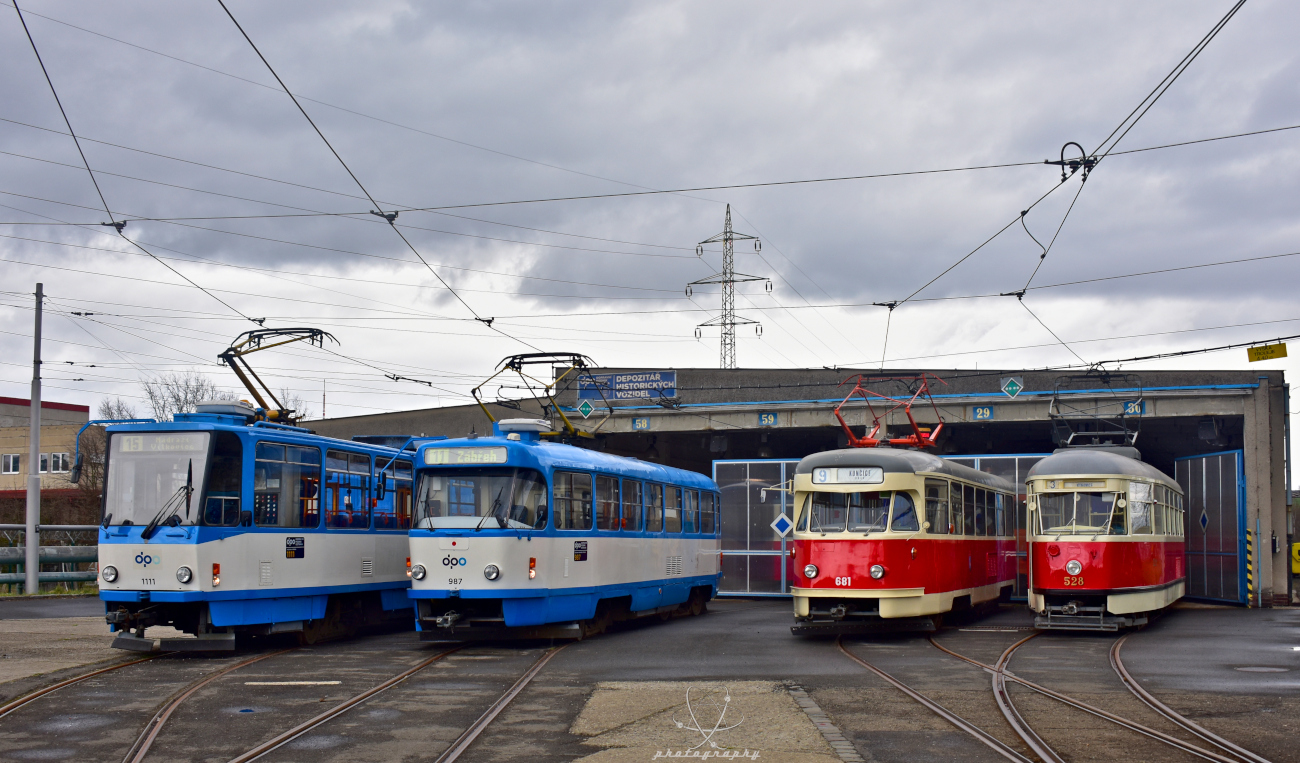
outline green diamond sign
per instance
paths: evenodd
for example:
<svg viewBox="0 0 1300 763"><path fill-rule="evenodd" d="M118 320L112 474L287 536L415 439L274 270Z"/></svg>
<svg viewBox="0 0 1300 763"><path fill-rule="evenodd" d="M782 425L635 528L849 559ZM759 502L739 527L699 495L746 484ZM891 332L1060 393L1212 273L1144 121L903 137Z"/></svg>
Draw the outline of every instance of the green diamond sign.
<svg viewBox="0 0 1300 763"><path fill-rule="evenodd" d="M1024 388L1023 377L1006 377L1001 380L1001 389L1008 397L1015 398Z"/></svg>
<svg viewBox="0 0 1300 763"><path fill-rule="evenodd" d="M584 419L588 417L593 412L594 408L589 401L584 400L580 404L577 409L582 415Z"/></svg>

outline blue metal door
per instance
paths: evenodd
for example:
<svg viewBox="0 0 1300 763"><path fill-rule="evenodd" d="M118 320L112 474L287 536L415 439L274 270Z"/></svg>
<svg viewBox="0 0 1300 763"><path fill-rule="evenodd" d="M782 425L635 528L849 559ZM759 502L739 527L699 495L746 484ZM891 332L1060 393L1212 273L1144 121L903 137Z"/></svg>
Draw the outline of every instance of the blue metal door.
<svg viewBox="0 0 1300 763"><path fill-rule="evenodd" d="M1175 477L1185 494L1187 581L1186 595L1196 598L1237 603L1247 603L1245 569L1245 484L1243 452L1238 450L1184 458L1176 460Z"/></svg>

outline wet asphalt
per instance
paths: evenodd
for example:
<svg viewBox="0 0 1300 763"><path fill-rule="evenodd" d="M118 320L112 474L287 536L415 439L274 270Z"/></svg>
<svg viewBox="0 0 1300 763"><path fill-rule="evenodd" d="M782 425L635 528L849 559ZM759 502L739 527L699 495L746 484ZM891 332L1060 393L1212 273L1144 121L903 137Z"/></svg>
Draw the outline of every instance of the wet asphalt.
<svg viewBox="0 0 1300 763"><path fill-rule="evenodd" d="M600 636L571 644L558 653L461 760L469 762L507 760L567 761L597 751L567 731L598 682L768 680L801 684L867 761L901 761L941 758L980 761L1000 758L842 655L833 639L793 637L788 600L726 599L712 602L706 616L625 623ZM1276 761L1290 760L1300 709L1300 641L1300 610L1188 609L1174 610L1126 640L1122 655L1131 673L1162 700L1215 731ZM150 760L223 761L445 649L404 631L368 635L347 641L294 649L225 675L190 698L158 737ZM542 655L549 642L472 644L266 757L273 761L364 761L433 759ZM64 689L0 720L0 750L12 760L120 760L162 701L194 680L259 652L293 647L292 640L260 642L235 656L171 656L136 665ZM940 652L922 634L845 638L847 648L1022 752L1028 751L1002 719L991 694L989 673ZM1049 633L1031 640L1012 658L1011 671L1051 688L1170 733L1175 729L1135 700L1112 672L1107 656L1114 634ZM1179 760L1185 755L1024 690L1012 689L1024 717L1069 760ZM1010 644L1030 633L1031 617L1022 607L1007 607L989 616L951 619L935 638L949 649L991 665ZM59 607L95 606L98 600L58 601Z"/></svg>

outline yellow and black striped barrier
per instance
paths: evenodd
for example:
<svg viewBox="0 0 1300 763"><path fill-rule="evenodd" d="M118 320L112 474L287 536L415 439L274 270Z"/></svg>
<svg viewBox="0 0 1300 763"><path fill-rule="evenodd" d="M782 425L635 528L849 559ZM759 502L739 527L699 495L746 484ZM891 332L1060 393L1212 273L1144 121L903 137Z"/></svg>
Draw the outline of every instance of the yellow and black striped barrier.
<svg viewBox="0 0 1300 763"><path fill-rule="evenodd" d="M1247 529L1246 534L1246 578L1248 599L1247 602L1249 608L1255 606L1254 565L1254 533L1252 529Z"/></svg>

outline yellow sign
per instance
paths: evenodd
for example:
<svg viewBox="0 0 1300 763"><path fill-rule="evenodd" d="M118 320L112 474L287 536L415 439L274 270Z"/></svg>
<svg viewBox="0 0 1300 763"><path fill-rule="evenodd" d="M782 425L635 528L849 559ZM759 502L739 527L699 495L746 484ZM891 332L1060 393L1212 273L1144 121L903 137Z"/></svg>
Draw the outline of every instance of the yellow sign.
<svg viewBox="0 0 1300 763"><path fill-rule="evenodd" d="M1248 348L1248 361L1253 362L1287 357L1287 347L1285 343L1274 344Z"/></svg>
<svg viewBox="0 0 1300 763"><path fill-rule="evenodd" d="M472 465L501 464L506 463L508 454L506 447L450 447L448 448L430 448L425 451L424 455L425 465Z"/></svg>

